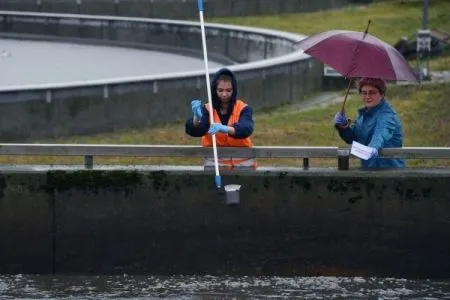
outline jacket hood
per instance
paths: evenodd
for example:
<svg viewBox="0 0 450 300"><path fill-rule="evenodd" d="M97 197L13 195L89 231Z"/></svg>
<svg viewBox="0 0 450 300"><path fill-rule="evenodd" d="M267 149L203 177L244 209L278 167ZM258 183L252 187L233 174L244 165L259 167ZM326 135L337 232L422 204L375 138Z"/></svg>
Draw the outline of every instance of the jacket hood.
<svg viewBox="0 0 450 300"><path fill-rule="evenodd" d="M236 101L237 95L237 82L234 73L230 70L226 68L222 68L215 73L211 82L211 91L212 97L213 107L216 108L220 107L220 100L218 99L216 91L218 78L223 75L225 75L229 76L232 80L233 93L232 93L230 101L230 105L231 103L233 106Z"/></svg>

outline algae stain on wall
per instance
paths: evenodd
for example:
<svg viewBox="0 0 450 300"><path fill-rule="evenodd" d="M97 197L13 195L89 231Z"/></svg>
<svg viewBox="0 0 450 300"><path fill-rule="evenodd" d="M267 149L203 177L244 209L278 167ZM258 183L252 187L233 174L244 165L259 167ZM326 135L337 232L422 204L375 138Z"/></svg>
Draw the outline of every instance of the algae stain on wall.
<svg viewBox="0 0 450 300"><path fill-rule="evenodd" d="M123 191L128 194L136 188L142 185L143 181L143 174L136 171L126 171L116 170L108 171L92 170L70 171L61 171L51 171L47 172L47 180L45 185L40 188L50 193L57 191L82 190L88 193L92 193L96 194L101 190L109 190L115 192Z"/></svg>

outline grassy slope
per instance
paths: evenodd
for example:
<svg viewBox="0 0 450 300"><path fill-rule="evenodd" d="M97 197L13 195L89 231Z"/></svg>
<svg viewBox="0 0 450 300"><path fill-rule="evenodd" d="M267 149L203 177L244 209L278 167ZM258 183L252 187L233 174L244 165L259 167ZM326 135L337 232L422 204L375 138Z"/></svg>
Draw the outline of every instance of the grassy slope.
<svg viewBox="0 0 450 300"><path fill-rule="evenodd" d="M309 35L328 30L335 29L342 29L360 31L364 31L369 19L372 21L369 32L392 45L399 40L400 37L414 35L421 26L423 0L392 0L388 1L380 1L368 6L360 6L333 11L327 11L303 14L288 14L267 16L247 17L232 17L208 19L207 22L215 22L275 29ZM449 15L450 7L450 1L446 0L429 0L429 28L439 28L444 29L450 32L450 19ZM432 59L430 67L433 70L450 70L450 52L446 56Z"/></svg>
<svg viewBox="0 0 450 300"><path fill-rule="evenodd" d="M341 10L333 12L325 12L297 15L272 16L253 18L243 18L214 20L239 24L267 27L306 33L312 33L333 28L361 29L369 16L374 22L371 32L390 42L395 41L398 36L414 31L420 18L418 1L404 1L408 4L400 4L398 2L377 3L367 8L357 8ZM388 96L397 109L403 121L405 129L405 146L443 146L450 147L450 128L449 105L450 85L439 84L420 86L390 86ZM255 114L256 129L253 138L256 145L287 145L310 146L344 145L332 128L332 117L339 108L339 103L325 108L317 108L302 112L294 111L288 106ZM177 123L143 129L120 131L113 133L89 136L68 137L44 142L78 143L143 144L198 144L198 140L184 134L184 124ZM82 158L13 157L0 157L0 163L82 163ZM169 159L121 158L99 159L95 162L132 164L151 163L200 163L199 159ZM444 11L450 11L450 1L431 1L430 23L450 25L450 18L443 20ZM353 116L360 104L358 95L350 97L347 112ZM334 161L316 160L312 165L335 165ZM427 161L426 163L450 165L450 161ZM276 161L277 164L291 163L301 163L293 160ZM424 162L412 161L409 165L424 164ZM262 161L273 164L275 161Z"/></svg>

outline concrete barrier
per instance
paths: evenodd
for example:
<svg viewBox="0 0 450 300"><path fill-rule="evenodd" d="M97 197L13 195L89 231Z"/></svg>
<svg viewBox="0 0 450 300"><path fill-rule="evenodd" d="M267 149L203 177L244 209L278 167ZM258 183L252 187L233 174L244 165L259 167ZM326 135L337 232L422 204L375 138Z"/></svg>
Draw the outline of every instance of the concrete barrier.
<svg viewBox="0 0 450 300"><path fill-rule="evenodd" d="M30 140L48 137L105 132L126 128L133 128L183 120L191 114L189 102L194 98L207 99L204 70L191 72L68 83L30 86L0 87L0 137L3 142ZM296 49L294 44L305 36L285 32L219 24L208 24L206 34L211 57L236 62L229 68L235 71L239 82L239 96L249 103L255 110L301 100L310 93L319 90L322 85L322 65ZM71 15L7 12L2 11L0 15L0 32L3 37L32 38L148 48L177 52L202 57L200 26L195 22L129 18Z"/></svg>
<svg viewBox="0 0 450 300"><path fill-rule="evenodd" d="M54 230L53 226L54 210L54 200L47 192L40 190L47 180L44 176L35 176L36 174L25 173L7 174L2 172L0 176L0 238L2 245L0 248L0 273L53 273L54 260Z"/></svg>
<svg viewBox="0 0 450 300"><path fill-rule="evenodd" d="M87 0L3 0L0 3L0 10L45 12L64 13L72 13L117 16L178 19L198 17L197 4L197 0ZM260 15L287 13L308 12L341 8L351 4L362 4L371 3L371 0L277 0L204 0L205 15L209 17L237 16Z"/></svg>
<svg viewBox="0 0 450 300"><path fill-rule="evenodd" d="M345 172L334 170L320 169L305 171L298 169L268 168L253 172L222 173L224 184L241 184L240 205L229 207L224 202L225 196L214 189L213 174L196 167L98 167L93 170L23 166L3 170L0 179L0 236L5 247L0 248L0 273L119 274L151 274L272 275L281 276L304 275L359 275L408 278L448 278L450 273L450 244L446 242L450 233L450 192L448 185L450 174L449 170L429 170L423 169L371 172L354 170Z"/></svg>

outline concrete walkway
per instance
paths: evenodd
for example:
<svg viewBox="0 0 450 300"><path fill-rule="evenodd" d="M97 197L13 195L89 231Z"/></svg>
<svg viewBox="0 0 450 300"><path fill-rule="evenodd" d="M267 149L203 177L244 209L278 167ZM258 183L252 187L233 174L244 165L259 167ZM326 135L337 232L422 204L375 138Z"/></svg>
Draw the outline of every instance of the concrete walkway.
<svg viewBox="0 0 450 300"><path fill-rule="evenodd" d="M293 104L289 106L289 110L287 113L292 112L290 113L295 113L319 107L324 107L328 106L332 104L341 102L345 99L342 91L334 91L332 92L325 92L318 94L306 99L302 102Z"/></svg>
<svg viewBox="0 0 450 300"><path fill-rule="evenodd" d="M430 72L431 74L431 82L434 83L439 83L450 82L450 70L446 70L448 71L440 71Z"/></svg>
<svg viewBox="0 0 450 300"><path fill-rule="evenodd" d="M319 107L324 107L328 106L332 104L339 103L343 102L344 98L344 89L340 91L325 92L315 95L305 100L300 103L296 103L289 106L289 112L296 113L310 109ZM450 82L450 71L432 71L431 74L431 80L422 82L422 84L441 83ZM355 89L351 89L349 95L353 94L357 92ZM401 82L397 84L413 84L415 83Z"/></svg>

